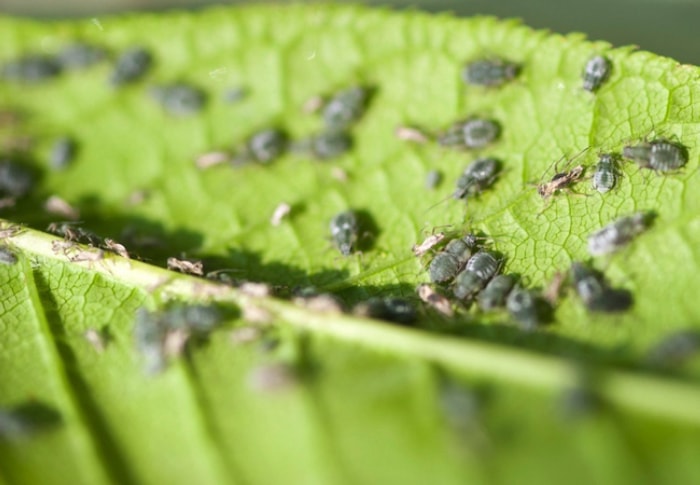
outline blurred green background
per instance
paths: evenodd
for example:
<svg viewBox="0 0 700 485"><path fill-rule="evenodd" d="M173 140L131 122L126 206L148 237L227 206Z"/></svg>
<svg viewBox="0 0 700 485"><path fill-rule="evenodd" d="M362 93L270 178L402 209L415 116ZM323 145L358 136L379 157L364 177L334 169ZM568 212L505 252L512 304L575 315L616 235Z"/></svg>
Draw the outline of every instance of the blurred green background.
<svg viewBox="0 0 700 485"><path fill-rule="evenodd" d="M700 16L700 0L529 0L501 0L497 1L481 0L386 0L382 1L364 0L364 4L404 9L412 8L433 12L451 11L462 16L480 14L521 18L528 25L561 33L584 32L591 40L606 40L617 46L633 44L643 49L674 58L684 63L700 65L700 50L697 45ZM210 5L244 3L262 3L253 1L246 2L206 0L0 0L0 11L7 14L39 17L43 18L94 17L111 13L138 10L159 10L175 8L200 8Z"/></svg>

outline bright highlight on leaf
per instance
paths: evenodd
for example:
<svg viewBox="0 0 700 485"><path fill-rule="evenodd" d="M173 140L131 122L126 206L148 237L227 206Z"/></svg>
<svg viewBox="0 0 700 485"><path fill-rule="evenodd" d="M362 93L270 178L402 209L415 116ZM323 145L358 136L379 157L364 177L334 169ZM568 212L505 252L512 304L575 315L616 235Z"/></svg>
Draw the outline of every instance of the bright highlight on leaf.
<svg viewBox="0 0 700 485"><path fill-rule="evenodd" d="M0 208L3 263L0 267L0 477L11 483L506 483L697 481L700 370L692 345L654 346L675 330L691 334L700 312L691 292L700 285L699 152L699 69L643 52L534 31L517 23L485 18L462 19L350 7L298 6L248 8L119 17L51 24L0 17ZM654 222L609 250L589 251L589 237L624 215L654 213ZM201 333L196 322L174 325L164 317L175 301L182 314L214 301L228 309L224 323ZM497 294L478 295L499 273L509 280ZM16 410L51 410L51 425L41 430L41 415ZM443 182L425 184L437 172ZM351 213L352 225L337 217Z"/></svg>

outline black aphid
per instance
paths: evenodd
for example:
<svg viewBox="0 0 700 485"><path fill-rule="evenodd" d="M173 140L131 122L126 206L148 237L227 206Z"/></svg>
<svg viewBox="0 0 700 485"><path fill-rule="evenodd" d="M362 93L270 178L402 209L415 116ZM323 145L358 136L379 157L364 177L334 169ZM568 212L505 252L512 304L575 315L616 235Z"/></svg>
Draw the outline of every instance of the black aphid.
<svg viewBox="0 0 700 485"><path fill-rule="evenodd" d="M625 146L623 149L623 157L633 161L638 164L641 168L646 168L660 172L677 171L688 163L688 150L684 145L661 138L648 142L644 142L637 145Z"/></svg>
<svg viewBox="0 0 700 485"><path fill-rule="evenodd" d="M700 330L696 329L686 329L672 333L653 346L647 353L646 361L651 365L662 367L671 367L680 365L694 356L700 354Z"/></svg>
<svg viewBox="0 0 700 485"><path fill-rule="evenodd" d="M452 280L462 269L467 262L471 257L475 248L475 244L470 235L461 238L452 240L447 245L444 250L436 254L429 266L429 272L430 278L433 283L446 283Z"/></svg>
<svg viewBox="0 0 700 485"><path fill-rule="evenodd" d="M453 194L453 198L458 199L467 198L471 196L476 195L490 187L494 182L498 176L501 164L498 160L488 158L477 160L469 165L457 181L456 188Z"/></svg>
<svg viewBox="0 0 700 485"><path fill-rule="evenodd" d="M63 420L61 414L53 407L37 401L31 401L12 407L13 408L0 409L0 440L7 439L12 440L21 439L42 431L47 431L61 424Z"/></svg>
<svg viewBox="0 0 700 485"><path fill-rule="evenodd" d="M0 196L5 197L19 198L26 195L31 191L35 184L35 177L33 171L27 166L11 160L0 161Z"/></svg>
<svg viewBox="0 0 700 485"><path fill-rule="evenodd" d="M514 286L516 282L516 278L512 275L502 274L493 277L485 287L478 295L477 299L479 307L484 311L491 311L505 306L507 297Z"/></svg>
<svg viewBox="0 0 700 485"><path fill-rule="evenodd" d="M481 250L474 254L467 262L464 269L455 278L452 290L455 297L462 300L470 300L476 296L500 269L501 263L494 254L488 251Z"/></svg>
<svg viewBox="0 0 700 485"><path fill-rule="evenodd" d="M83 43L76 43L67 46L59 52L57 57L58 61L63 68L67 70L87 68L102 61L106 56L106 51L102 48L94 45Z"/></svg>
<svg viewBox="0 0 700 485"><path fill-rule="evenodd" d="M330 229L332 241L342 255L347 256L351 254L355 248L357 242L359 230L358 221L355 212L349 210L340 213L333 217L330 223Z"/></svg>
<svg viewBox="0 0 700 485"><path fill-rule="evenodd" d="M313 157L322 160L330 159L339 156L348 151L352 148L353 141L351 135L344 131L328 130L319 133L310 137L294 143L292 149L298 152L307 153Z"/></svg>
<svg viewBox="0 0 700 485"><path fill-rule="evenodd" d="M482 148L491 143L497 140L501 132L500 124L494 120L477 118L470 118L463 121L456 122L444 133L438 137L438 143L443 146L472 149Z"/></svg>
<svg viewBox="0 0 700 485"><path fill-rule="evenodd" d="M588 310L596 312L604 312L609 313L625 311L630 308L633 302L632 296L629 291L622 289L615 289L610 287L605 280L602 274L583 264L578 262L573 262L571 270L572 279L574 288Z"/></svg>
<svg viewBox="0 0 700 485"><path fill-rule="evenodd" d="M200 89L193 86L181 83L172 84L172 85L152 87L151 92L151 96L160 103L164 110L173 115L179 116L183 116L195 114L202 110L206 101L206 94Z"/></svg>
<svg viewBox="0 0 700 485"><path fill-rule="evenodd" d="M358 303L353 309L353 313L360 316L390 321L395 323L408 324L415 322L417 315L414 305L409 301L402 298L390 297L373 297L364 302Z"/></svg>
<svg viewBox="0 0 700 485"><path fill-rule="evenodd" d="M520 68L518 64L501 59L484 59L471 62L467 64L462 72L462 77L465 83L473 85L489 86L494 87L499 86L513 79L518 75Z"/></svg>
<svg viewBox="0 0 700 485"><path fill-rule="evenodd" d="M15 264L17 261L17 256L6 246L0 244L0 264L11 265Z"/></svg>
<svg viewBox="0 0 700 485"><path fill-rule="evenodd" d="M617 167L618 159L618 155L614 154L602 154L599 159L592 177L592 184L594 189L601 193L605 193L612 189L616 184L617 178L619 175L619 171Z"/></svg>
<svg viewBox="0 0 700 485"><path fill-rule="evenodd" d="M334 130L342 130L348 127L359 119L364 113L370 94L368 88L357 86L340 91L335 94L323 107L322 115L327 128Z"/></svg>
<svg viewBox="0 0 700 485"><path fill-rule="evenodd" d="M586 64L583 73L583 88L588 91L594 92L598 90L601 85L608 79L612 66L611 61L605 57L601 56L593 56Z"/></svg>
<svg viewBox="0 0 700 485"><path fill-rule="evenodd" d="M69 166L75 156L77 149L77 144L73 139L67 136L63 136L54 141L50 151L49 160L51 167L56 170L62 170Z"/></svg>
<svg viewBox="0 0 700 485"><path fill-rule="evenodd" d="M153 58L150 52L142 47L132 47L121 54L116 61L113 72L110 77L110 83L115 86L119 86L136 81L143 77L149 70L153 63Z"/></svg>
<svg viewBox="0 0 700 485"><path fill-rule="evenodd" d="M619 250L648 228L655 215L650 212L638 212L632 215L620 218L616 220L592 234L588 238L588 247L589 253L593 256L598 256L608 254Z"/></svg>
<svg viewBox="0 0 700 485"><path fill-rule="evenodd" d="M523 329L529 331L534 330L542 324L543 320L542 301L534 291L517 286L509 293L506 301L506 307L510 315L519 325Z"/></svg>
<svg viewBox="0 0 700 485"><path fill-rule="evenodd" d="M17 82L36 83L48 80L57 76L61 73L61 65L55 57L43 55L29 55L21 58L5 62L0 68L0 77L8 80Z"/></svg>
<svg viewBox="0 0 700 485"><path fill-rule="evenodd" d="M252 135L248 140L246 146L246 156L259 163L265 164L270 163L283 154L288 149L288 139L286 133L277 129L272 128L262 130Z"/></svg>

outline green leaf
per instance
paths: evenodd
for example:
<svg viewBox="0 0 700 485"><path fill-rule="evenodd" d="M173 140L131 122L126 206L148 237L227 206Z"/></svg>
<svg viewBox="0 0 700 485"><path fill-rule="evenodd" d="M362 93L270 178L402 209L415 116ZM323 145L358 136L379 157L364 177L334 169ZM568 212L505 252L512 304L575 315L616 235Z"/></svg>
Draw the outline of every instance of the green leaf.
<svg viewBox="0 0 700 485"><path fill-rule="evenodd" d="M698 70L652 54L585 41L580 35L554 36L491 18L459 19L349 7L296 6L225 9L52 24L0 18L0 58L9 59L31 52L53 53L77 38L106 48L115 55L136 44L152 50L156 63L144 81L117 89L108 86L109 62L36 85L0 83L0 107L25 112L22 122L0 129L0 141L11 142L18 133L32 136L34 163L46 172L34 192L4 214L7 219L43 230L55 217L40 210L48 195L58 195L80 209L83 227L126 244L130 235L157 241L158 247L126 245L150 265L79 246L63 249L59 240L31 229L5 238L21 259L16 265L1 266L0 407L38 400L56 409L63 418L59 429L44 430L17 442L0 440L0 468L11 483L85 482L90 483L383 483L596 482L693 481L700 414L697 365L679 375L656 374L641 363L649 346L673 329L698 325L700 310L688 293L698 285L697 122ZM631 290L636 302L629 312L613 316L590 315L572 294L561 300L551 326L524 334L503 313L490 316L464 311L451 321L424 311L416 330L358 318L323 313L157 268L169 256L203 258L206 270L231 268L236 279L267 282L286 295L292 288L312 285L338 294L348 306L375 294L413 297L416 284L429 280L423 263L413 256L410 248L437 227L483 231L506 257L505 271L519 273L531 285L540 287L574 260L586 259L586 236L618 216L651 209L659 213L651 229L618 254L596 262L613 284ZM350 153L326 162L291 153L268 165L196 169L194 158L213 149L240 147L252 133L274 125L298 140L321 129L320 119L301 110L308 98L358 84L375 88L367 112L352 129L354 147ZM215 300L242 310L229 324L239 329L252 312L269 317L273 328L260 344L236 344L227 330L217 332L201 345L193 345L160 376L145 376L132 340L135 309L172 300ZM617 188L602 196L582 182L577 188L587 196L564 193L545 204L531 185L552 178L555 162L590 148L575 161L592 166L598 155L651 136L675 137L688 147L691 160L682 172L656 176L626 163ZM477 154L399 141L393 134L398 125L419 125L436 132L471 114L495 118L504 126L501 140ZM606 403L602 410L574 423L557 418L559 392L576 382L575 363L601 370L596 386ZM492 188L468 203L446 200L465 165L482 154L502 159L506 168ZM149 86L182 81L202 87L210 98L201 115L171 118L148 94ZM466 60L497 55L523 64L521 76L500 89L465 86L459 75ZM350 208L366 214L360 254L342 258L329 241L328 221L337 213ZM613 60L612 77L595 95L580 89L583 64L596 52ZM50 172L47 156L52 140L67 133L79 140L78 158L65 171ZM84 332L106 328L111 337L103 353L89 344ZM425 174L437 167L446 177L436 192L424 189ZM276 227L268 221L281 201L292 205L292 213ZM250 94L235 105L222 102L224 92L242 85ZM133 203L134 192L149 192L144 202ZM274 350L263 351L269 338L280 342ZM263 378L279 377L280 390Z"/></svg>

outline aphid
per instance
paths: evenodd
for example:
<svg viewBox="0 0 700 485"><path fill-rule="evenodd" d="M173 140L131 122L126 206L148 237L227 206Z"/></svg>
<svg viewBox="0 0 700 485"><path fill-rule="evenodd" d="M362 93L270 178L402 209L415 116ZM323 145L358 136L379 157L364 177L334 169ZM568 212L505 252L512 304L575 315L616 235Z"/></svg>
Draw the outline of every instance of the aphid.
<svg viewBox="0 0 700 485"><path fill-rule="evenodd" d="M10 408L0 409L0 441L5 439L12 440L18 440L36 433L49 430L61 424L63 420L61 414L53 407L37 401L29 401Z"/></svg>
<svg viewBox="0 0 700 485"><path fill-rule="evenodd" d="M30 55L10 61L5 62L0 68L0 77L11 81L31 83L38 83L58 76L61 72L61 66L57 59L53 57L42 55Z"/></svg>
<svg viewBox="0 0 700 485"><path fill-rule="evenodd" d="M439 244L445 239L446 235L444 232L439 232L429 236L422 242L418 245L413 245L412 250L415 256L419 257L426 253L431 249Z"/></svg>
<svg viewBox="0 0 700 485"><path fill-rule="evenodd" d="M555 174L549 182L545 182L537 185L538 194L544 199L546 199L564 190L570 190L570 186L577 181L581 179L585 171L585 167L581 165L576 166L567 171L559 172L557 167L555 164Z"/></svg>
<svg viewBox="0 0 700 485"><path fill-rule="evenodd" d="M272 216L271 215L270 224L273 226L279 226L284 218L290 214L292 209L290 205L286 203L280 203L275 209Z"/></svg>
<svg viewBox="0 0 700 485"><path fill-rule="evenodd" d="M417 128L408 126L399 126L395 129L394 133L397 139L405 141L409 141L422 144L426 143L430 140L430 136L421 130Z"/></svg>
<svg viewBox="0 0 700 485"><path fill-rule="evenodd" d="M417 287L417 292L421 300L422 301L441 314L447 317L452 317L454 314L450 301L443 295L439 293L429 284L423 283Z"/></svg>
<svg viewBox="0 0 700 485"><path fill-rule="evenodd" d="M181 83L171 85L154 87L151 90L151 94L154 99L160 103L164 110L173 115L180 116L192 115L201 111L205 105L206 99L205 93L196 87Z"/></svg>
<svg viewBox="0 0 700 485"><path fill-rule="evenodd" d="M125 246L109 238L104 238L104 248L126 259L130 259L128 252L125 247Z"/></svg>
<svg viewBox="0 0 700 485"><path fill-rule="evenodd" d="M501 274L493 277L485 287L479 294L477 298L479 307L484 311L491 311L495 309L504 307L506 303L506 298L516 283L516 279L513 275Z"/></svg>
<svg viewBox="0 0 700 485"><path fill-rule="evenodd" d="M106 56L105 50L96 46L84 43L75 43L64 48L57 56L58 61L63 68L67 70L74 69L80 69L89 67L103 60Z"/></svg>
<svg viewBox="0 0 700 485"><path fill-rule="evenodd" d="M648 212L638 212L632 215L620 218L592 234L588 238L588 247L589 253L593 256L599 256L615 252L623 247L648 228L655 214Z"/></svg>
<svg viewBox="0 0 700 485"><path fill-rule="evenodd" d="M332 239L335 245L342 255L347 256L351 254L354 249L357 242L359 229L356 215L353 211L349 210L340 213L333 217L330 223L330 230Z"/></svg>
<svg viewBox="0 0 700 485"><path fill-rule="evenodd" d="M597 55L593 57L586 63L583 74L583 89L592 92L597 91L602 84L606 81L609 76L612 66L611 61L605 57Z"/></svg>
<svg viewBox="0 0 700 485"><path fill-rule="evenodd" d="M203 276L203 264L201 261L197 261L181 260L174 257L169 257L167 260L167 269L172 270L176 270L183 273L195 275L199 276Z"/></svg>
<svg viewBox="0 0 700 485"><path fill-rule="evenodd" d="M283 154L287 148L288 142L287 135L281 131L273 128L263 130L252 135L246 143L246 151L245 158L250 158L259 163L266 164L271 162Z"/></svg>
<svg viewBox="0 0 700 485"><path fill-rule="evenodd" d="M23 231L23 228L20 226L12 223L0 221L0 240L4 240L4 239L13 237Z"/></svg>
<svg viewBox="0 0 700 485"><path fill-rule="evenodd" d="M538 302L538 298L533 291L523 288L518 285L510 292L506 300L506 307L509 313L513 318L524 330L529 331L536 329L542 322L540 306Z"/></svg>
<svg viewBox="0 0 700 485"><path fill-rule="evenodd" d="M458 180L453 194L453 198L458 199L466 198L478 194L491 186L496 179L500 170L500 161L488 158L486 159L480 159L470 164L464 171Z"/></svg>
<svg viewBox="0 0 700 485"><path fill-rule="evenodd" d="M571 271L574 288L588 310L595 312L604 312L608 313L625 311L631 306L633 302L631 294L628 290L610 288L600 273L581 263L575 262L572 265Z"/></svg>
<svg viewBox="0 0 700 485"><path fill-rule="evenodd" d="M518 64L501 59L484 59L471 62L467 64L462 72L462 77L465 83L473 85L477 85L494 87L499 86L513 79L518 75L520 68Z"/></svg>
<svg viewBox="0 0 700 485"><path fill-rule="evenodd" d="M472 256L475 245L471 237L467 236L462 238L452 240L447 245L444 250L435 255L429 266L429 272L430 278L433 283L446 283L452 280L462 269L467 262Z"/></svg>
<svg viewBox="0 0 700 485"><path fill-rule="evenodd" d="M594 189L601 193L605 193L612 189L615 186L619 172L617 168L617 154L604 154L599 157L599 161L596 165L592 178L592 185Z"/></svg>
<svg viewBox="0 0 700 485"><path fill-rule="evenodd" d="M638 164L641 168L646 168L660 172L667 172L677 170L685 166L688 161L688 151L686 147L678 143L661 138L649 142L645 142L637 145L627 146L623 147L623 157L633 161Z"/></svg>
<svg viewBox="0 0 700 485"><path fill-rule="evenodd" d="M0 161L0 196L5 197L9 197L16 199L27 195L33 187L35 182L35 178L33 172L25 165L9 160Z"/></svg>
<svg viewBox="0 0 700 485"><path fill-rule="evenodd" d="M55 195L51 195L44 203L44 208L47 213L65 218L74 221L80 218L80 214L79 210L70 205L67 201Z"/></svg>
<svg viewBox="0 0 700 485"><path fill-rule="evenodd" d="M153 62L153 58L150 52L142 47L132 47L121 54L116 61L113 72L110 77L110 83L114 86L119 86L128 83L135 82L145 75L150 68Z"/></svg>
<svg viewBox="0 0 700 485"><path fill-rule="evenodd" d="M416 321L417 315L415 308L411 302L402 298L390 297L373 297L365 301L357 304L353 309L353 314L364 317L379 319L401 324L410 324Z"/></svg>
<svg viewBox="0 0 700 485"><path fill-rule="evenodd" d="M500 125L495 121L487 119L473 118L455 123L444 133L438 137L438 143L443 146L458 147L473 149L482 148L498 139L500 135L501 129Z"/></svg>
<svg viewBox="0 0 700 485"><path fill-rule="evenodd" d="M426 189L431 190L435 189L439 185L442 180L442 173L437 170L430 170L426 175L424 184Z"/></svg>
<svg viewBox="0 0 700 485"><path fill-rule="evenodd" d="M500 268L501 262L490 252L481 250L475 254L468 260L464 269L456 277L454 281L452 290L455 297L461 300L471 299L479 293Z"/></svg>
<svg viewBox="0 0 700 485"><path fill-rule="evenodd" d="M293 145L293 150L300 152L308 152L315 158L323 160L330 159L341 155L351 149L353 141L350 135L343 131L338 131L333 130L329 131L325 131L298 142Z"/></svg>
<svg viewBox="0 0 700 485"><path fill-rule="evenodd" d="M95 234L76 225L76 222L56 222L48 224L47 231L62 237L67 241L78 242L95 246L100 243L100 238Z"/></svg>
<svg viewBox="0 0 700 485"><path fill-rule="evenodd" d="M672 333L656 344L648 351L646 360L650 365L664 367L679 366L700 352L700 330L696 329L686 329Z"/></svg>
<svg viewBox="0 0 700 485"><path fill-rule="evenodd" d="M62 170L68 167L75 157L77 149L77 144L73 139L67 136L62 136L54 142L51 148L49 158L49 163L54 170Z"/></svg>
<svg viewBox="0 0 700 485"><path fill-rule="evenodd" d="M334 130L341 130L348 127L359 119L364 113L370 94L368 89L360 86L356 86L341 91L335 94L323 107L322 115L327 128Z"/></svg>
<svg viewBox="0 0 700 485"><path fill-rule="evenodd" d="M17 256L5 245L0 245L0 264L11 265L15 264L17 261Z"/></svg>

